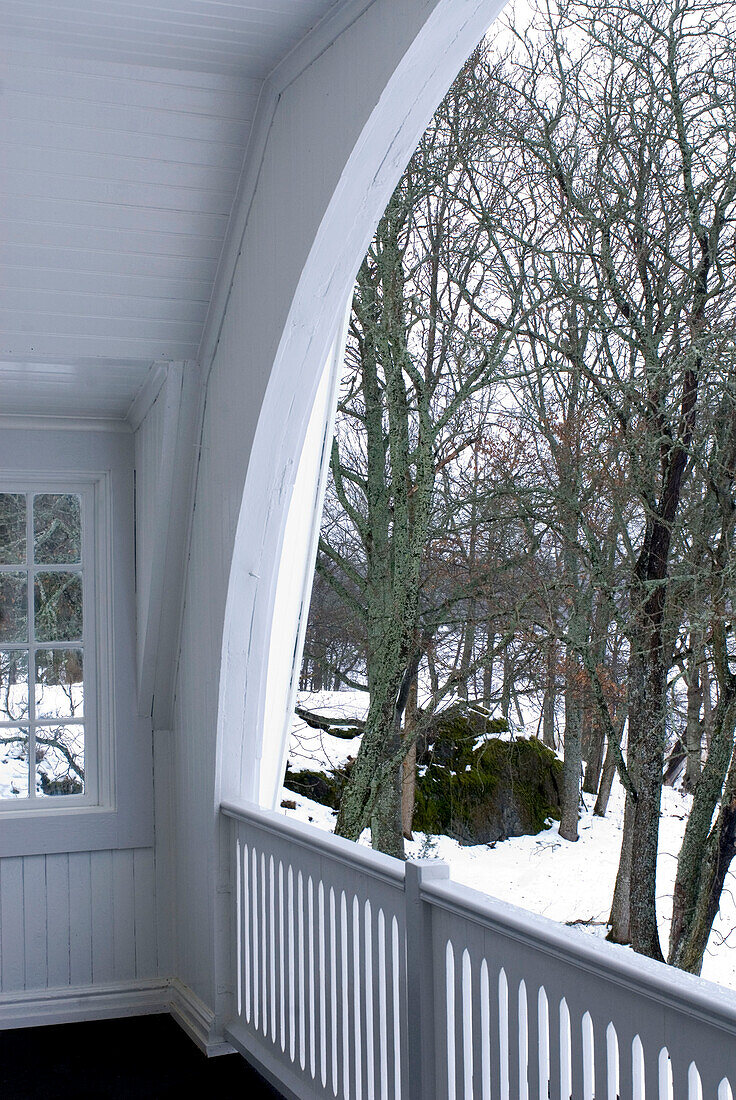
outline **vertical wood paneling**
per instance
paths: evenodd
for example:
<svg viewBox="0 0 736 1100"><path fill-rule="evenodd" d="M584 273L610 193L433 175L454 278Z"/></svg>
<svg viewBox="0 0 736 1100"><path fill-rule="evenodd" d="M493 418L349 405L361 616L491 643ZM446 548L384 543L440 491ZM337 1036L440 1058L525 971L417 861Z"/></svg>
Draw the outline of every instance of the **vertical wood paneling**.
<svg viewBox="0 0 736 1100"><path fill-rule="evenodd" d="M134 912L135 908L133 868L134 864L134 853L131 849L115 853L112 863L113 929L112 945L113 953L113 972L115 980L123 980L135 972L135 925Z"/></svg>
<svg viewBox="0 0 736 1100"><path fill-rule="evenodd" d="M0 993L79 987L157 976L156 892L153 850L149 848L6 858L0 861Z"/></svg>
<svg viewBox="0 0 736 1100"><path fill-rule="evenodd" d="M24 908L23 901L23 859L19 857L4 859L0 867L0 919L2 950L2 990L7 991L18 991L24 989L25 967L25 945L23 929Z"/></svg>
<svg viewBox="0 0 736 1100"><path fill-rule="evenodd" d="M114 979L113 924L113 891L112 852L100 851L91 853L91 896L93 900L92 919L92 975L94 984L110 982Z"/></svg>
<svg viewBox="0 0 736 1100"><path fill-rule="evenodd" d="M134 946L134 965L136 977L143 978L149 977L157 973L157 959L155 929L156 925L155 902L155 877L153 860L147 850L133 850L133 884L134 928L133 934Z"/></svg>
<svg viewBox="0 0 736 1100"><path fill-rule="evenodd" d="M70 923L70 985L86 985L92 983L92 918L90 854L84 852L69 854L69 901Z"/></svg>
<svg viewBox="0 0 736 1100"><path fill-rule="evenodd" d="M60 988L70 984L71 919L69 901L69 858L68 854L46 856L46 916L48 932L47 941L48 970L47 983L50 988Z"/></svg>
<svg viewBox="0 0 736 1100"><path fill-rule="evenodd" d="M46 856L31 856L24 858L23 865L24 950L25 954L25 968L24 983L26 989L44 988L48 985L47 964L47 931L56 933L56 928L47 925L46 898ZM62 917L61 930L65 931Z"/></svg>

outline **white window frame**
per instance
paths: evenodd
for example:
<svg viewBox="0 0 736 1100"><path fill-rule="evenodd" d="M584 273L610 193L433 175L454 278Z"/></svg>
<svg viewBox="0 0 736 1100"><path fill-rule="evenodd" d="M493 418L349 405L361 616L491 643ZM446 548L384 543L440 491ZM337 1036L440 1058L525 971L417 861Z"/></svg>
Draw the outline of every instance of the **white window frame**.
<svg viewBox="0 0 736 1100"><path fill-rule="evenodd" d="M82 571L84 678L84 733L85 791L82 795L36 796L33 770L29 768L29 795L15 798L0 798L0 823L21 813L25 817L42 818L111 808L114 800L114 715L111 668L112 645L111 534L111 508L109 474L76 471L19 473L0 470L0 493L26 494L27 553L25 565L3 566L3 572L26 571L28 576L29 639L27 643L0 645L3 650L26 650L29 654L28 679L29 705L28 726L32 729L35 685L35 650L44 648L44 643L31 643L34 581L34 571L45 571L32 562L32 494L43 493L79 495L81 501ZM32 735L29 740L29 753L33 744Z"/></svg>

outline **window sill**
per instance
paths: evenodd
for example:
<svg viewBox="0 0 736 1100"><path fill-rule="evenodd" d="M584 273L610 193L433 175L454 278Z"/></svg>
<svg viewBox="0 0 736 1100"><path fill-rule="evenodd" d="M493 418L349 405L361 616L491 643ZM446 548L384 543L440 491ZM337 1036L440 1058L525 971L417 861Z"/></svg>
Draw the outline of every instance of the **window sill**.
<svg viewBox="0 0 736 1100"><path fill-rule="evenodd" d="M153 843L153 822L149 804L148 813L144 806L141 813L122 815L110 807L79 805L75 807L52 807L39 809L0 810L0 858L42 854L125 848L150 847Z"/></svg>

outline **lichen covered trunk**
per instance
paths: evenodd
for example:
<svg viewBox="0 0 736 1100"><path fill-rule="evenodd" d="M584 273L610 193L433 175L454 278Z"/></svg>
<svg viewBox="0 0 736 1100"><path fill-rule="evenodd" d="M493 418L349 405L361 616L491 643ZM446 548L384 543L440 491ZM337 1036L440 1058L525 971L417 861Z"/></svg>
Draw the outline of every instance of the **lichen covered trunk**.
<svg viewBox="0 0 736 1100"><path fill-rule="evenodd" d="M666 740L666 668L662 657L661 620L658 616L655 622L645 622L638 631L633 631L631 655L629 663L629 735L628 768L637 793L630 819L631 869L630 884L630 926L632 947L639 953L661 960L662 956L656 917L656 878L663 769Z"/></svg>
<svg viewBox="0 0 736 1100"><path fill-rule="evenodd" d="M719 618L712 628L720 695L713 717L710 751L693 793L693 802L678 858L674 890L668 961L676 966L699 974L702 963L702 957L718 905L725 872L722 862L727 859L726 869L732 857L728 854L732 827L732 803L736 781L734 757L734 733L736 729L736 678L729 672L724 621ZM714 825L712 820L720 800L721 806Z"/></svg>

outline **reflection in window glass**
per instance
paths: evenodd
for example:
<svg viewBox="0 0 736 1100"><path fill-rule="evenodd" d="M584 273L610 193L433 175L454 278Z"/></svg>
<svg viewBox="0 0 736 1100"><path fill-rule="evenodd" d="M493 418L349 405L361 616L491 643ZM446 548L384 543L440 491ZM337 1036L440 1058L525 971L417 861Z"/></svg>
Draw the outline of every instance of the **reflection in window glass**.
<svg viewBox="0 0 736 1100"><path fill-rule="evenodd" d="M72 494L38 494L33 499L34 559L37 564L73 564L81 561L81 516L80 497Z"/></svg>
<svg viewBox="0 0 736 1100"><path fill-rule="evenodd" d="M34 598L35 608L35 636L37 641L46 642L73 641L82 638L82 578L80 573L64 572L40 572L36 573Z"/></svg>
<svg viewBox="0 0 736 1100"><path fill-rule="evenodd" d="M29 794L28 786L29 766L29 732L27 727L0 727L0 798L27 798Z"/></svg>
<svg viewBox="0 0 736 1100"><path fill-rule="evenodd" d="M14 650L8 651L0 650L0 722L16 722L28 718L28 653L24 650Z"/></svg>
<svg viewBox="0 0 736 1100"><path fill-rule="evenodd" d="M0 573L0 643L22 643L28 641L27 579L26 573L12 572Z"/></svg>
<svg viewBox="0 0 736 1100"><path fill-rule="evenodd" d="M24 564L26 556L26 499L24 494L16 494L0 493L0 565Z"/></svg>
<svg viewBox="0 0 736 1100"><path fill-rule="evenodd" d="M84 735L82 725L39 726L36 730L36 793L40 796L54 796L80 794L84 793Z"/></svg>
<svg viewBox="0 0 736 1100"><path fill-rule="evenodd" d="M36 651L36 662L35 712L38 719L55 718L83 717L83 655L81 649L50 649Z"/></svg>

